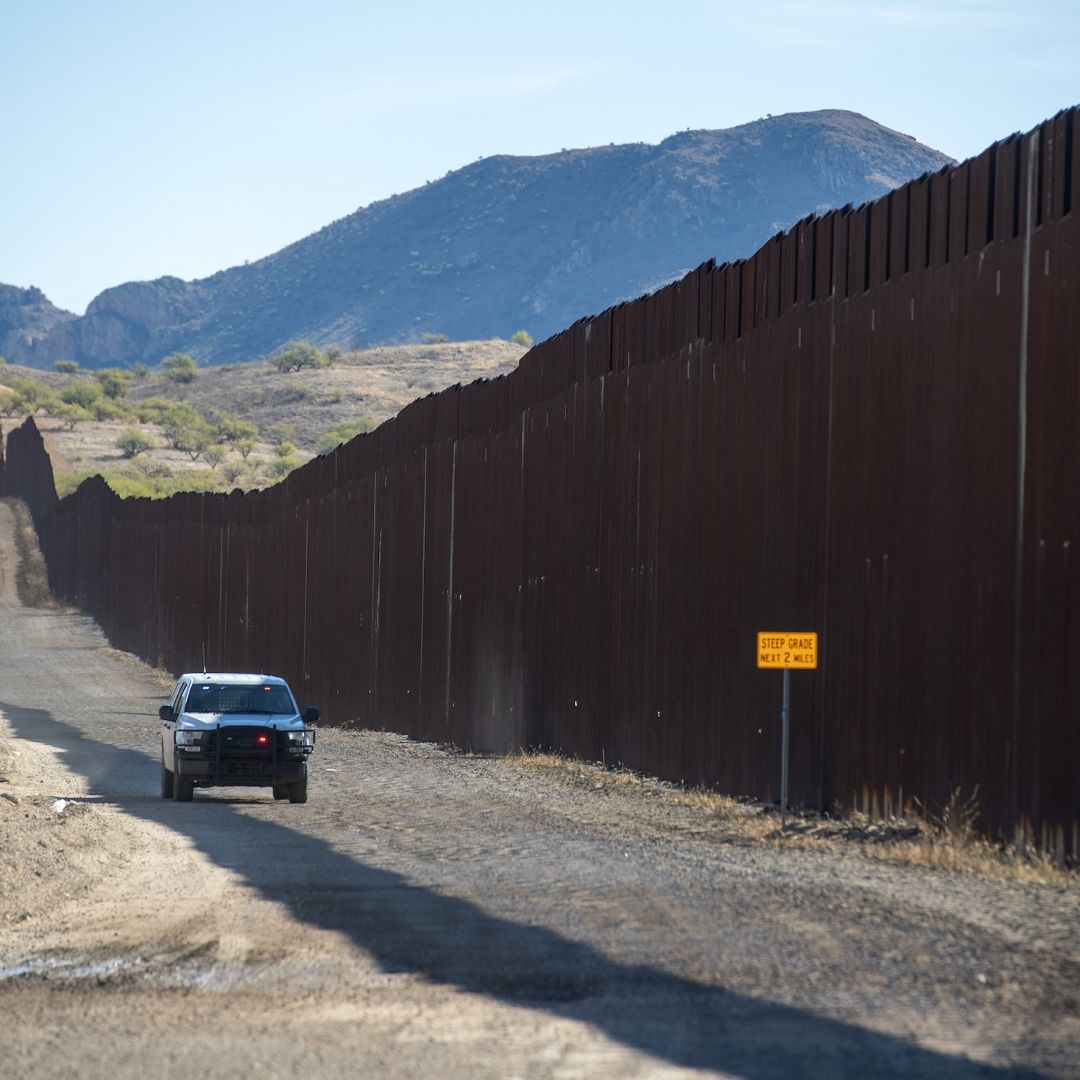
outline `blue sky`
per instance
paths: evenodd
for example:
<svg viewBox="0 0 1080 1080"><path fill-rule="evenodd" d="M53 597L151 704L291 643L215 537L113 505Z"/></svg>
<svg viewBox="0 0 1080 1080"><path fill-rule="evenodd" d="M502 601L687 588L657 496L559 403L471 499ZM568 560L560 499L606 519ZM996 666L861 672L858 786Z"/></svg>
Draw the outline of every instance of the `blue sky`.
<svg viewBox="0 0 1080 1080"><path fill-rule="evenodd" d="M540 154L568 147L660 139L681 129L728 127L766 115L823 108L850 108L961 159L1080 100L1080 1L910 0L855 3L851 0L656 3L548 0L543 4L459 3L262 0L158 0L0 0L0 104L5 142L0 165L0 283L40 286L55 303L78 312L107 286L171 273L189 280L271 253L355 209L495 153Z"/></svg>

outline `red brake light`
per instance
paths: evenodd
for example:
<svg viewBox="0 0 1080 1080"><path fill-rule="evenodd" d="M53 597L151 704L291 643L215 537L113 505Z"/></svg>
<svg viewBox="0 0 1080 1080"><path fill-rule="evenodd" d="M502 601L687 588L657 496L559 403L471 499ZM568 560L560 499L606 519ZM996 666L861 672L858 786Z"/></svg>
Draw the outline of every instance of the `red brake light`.
<svg viewBox="0 0 1080 1080"><path fill-rule="evenodd" d="M264 735L257 736L257 740L260 745L268 743L268 736Z"/></svg>

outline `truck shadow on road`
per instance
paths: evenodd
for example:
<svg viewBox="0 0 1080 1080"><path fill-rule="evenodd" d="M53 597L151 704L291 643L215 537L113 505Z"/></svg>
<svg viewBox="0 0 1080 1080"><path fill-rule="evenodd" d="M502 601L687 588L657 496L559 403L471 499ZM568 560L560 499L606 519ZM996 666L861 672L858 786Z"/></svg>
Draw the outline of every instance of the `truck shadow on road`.
<svg viewBox="0 0 1080 1080"><path fill-rule="evenodd" d="M363 863L300 829L249 816L228 801L179 806L146 796L157 788L158 762L145 754L94 740L45 711L0 702L0 708L20 738L58 748L67 767L127 814L160 824L189 838L208 858L237 874L269 900L285 905L299 921L346 935L389 972L411 971L439 984L592 1025L617 1042L682 1067L718 1070L751 1080L779 1077L928 1077L954 1079L1037 1077L1032 1071L992 1067L912 1045L896 1038L787 1006L770 1003L644 965L619 963L589 945L540 926L495 917L475 904L422 887L393 872ZM289 874L301 853L305 873Z"/></svg>

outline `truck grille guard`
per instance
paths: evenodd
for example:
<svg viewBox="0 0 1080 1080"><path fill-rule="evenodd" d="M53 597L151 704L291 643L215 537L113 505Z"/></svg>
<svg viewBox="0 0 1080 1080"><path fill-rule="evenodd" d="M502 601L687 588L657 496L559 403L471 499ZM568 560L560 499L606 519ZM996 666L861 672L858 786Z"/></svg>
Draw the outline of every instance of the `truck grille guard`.
<svg viewBox="0 0 1080 1080"><path fill-rule="evenodd" d="M174 730L174 745L178 760L208 761L210 765L208 780L235 778L265 777L270 779L278 774L278 764L304 762L315 749L316 730L309 727L284 729L254 725L223 725L219 723L215 727L198 729L201 738L197 747L179 742L180 729ZM303 732L303 741L294 741L288 736ZM258 736L271 736L265 745L258 744ZM184 729L185 733L193 729Z"/></svg>

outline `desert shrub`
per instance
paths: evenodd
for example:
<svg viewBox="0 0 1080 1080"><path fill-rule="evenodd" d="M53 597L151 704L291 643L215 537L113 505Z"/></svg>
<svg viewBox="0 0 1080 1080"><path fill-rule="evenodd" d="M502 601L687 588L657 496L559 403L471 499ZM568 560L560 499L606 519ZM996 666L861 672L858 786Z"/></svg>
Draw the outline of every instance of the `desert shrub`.
<svg viewBox="0 0 1080 1080"><path fill-rule="evenodd" d="M328 452L358 435L372 431L375 425L370 419L358 417L337 424L319 437L316 443L316 451L321 454Z"/></svg>
<svg viewBox="0 0 1080 1080"><path fill-rule="evenodd" d="M530 334L526 331L522 329L515 332L511 337L511 342L526 348L532 348L533 340Z"/></svg>
<svg viewBox="0 0 1080 1080"><path fill-rule="evenodd" d="M267 433L271 441L277 443L286 441L290 441L294 439L294 430L292 425L282 422L278 422L270 426Z"/></svg>
<svg viewBox="0 0 1080 1080"><path fill-rule="evenodd" d="M61 404L61 399L51 387L33 380L22 378L10 380L8 385L22 400L23 406L20 411L24 412L28 415L33 415L40 411L49 413Z"/></svg>
<svg viewBox="0 0 1080 1080"><path fill-rule="evenodd" d="M152 448L154 444L152 440L136 429L129 429L122 432L116 441L115 445L123 454L127 458L134 458Z"/></svg>
<svg viewBox="0 0 1080 1080"><path fill-rule="evenodd" d="M280 372L299 371L305 368L321 368L328 365L325 356L316 346L304 341L293 340L288 342L274 354L270 356L268 361L273 368Z"/></svg>
<svg viewBox="0 0 1080 1080"><path fill-rule="evenodd" d="M283 439L274 445L274 452L277 458L288 458L296 453L297 447L294 443L287 439Z"/></svg>
<svg viewBox="0 0 1080 1080"><path fill-rule="evenodd" d="M132 366L131 371L133 376L137 379L145 379L149 373L149 368L145 363L139 362Z"/></svg>
<svg viewBox="0 0 1080 1080"><path fill-rule="evenodd" d="M345 392L343 388L338 387L329 393L326 400L325 404L339 404L345 401Z"/></svg>
<svg viewBox="0 0 1080 1080"><path fill-rule="evenodd" d="M72 431L78 423L94 419L94 413L80 405L73 403L64 403L53 409L53 415L64 423L67 430Z"/></svg>
<svg viewBox="0 0 1080 1080"><path fill-rule="evenodd" d="M210 424L213 435L216 441L222 443L236 443L241 440L248 439L253 440L258 437L258 428L254 423L220 410L211 410Z"/></svg>
<svg viewBox="0 0 1080 1080"><path fill-rule="evenodd" d="M226 462L222 469L222 474L228 483L234 485L247 471L243 464L236 462Z"/></svg>
<svg viewBox="0 0 1080 1080"><path fill-rule="evenodd" d="M211 443L204 448L202 452L203 459L211 469L211 471L215 471L225 458L227 454L227 450L225 446L219 443Z"/></svg>
<svg viewBox="0 0 1080 1080"><path fill-rule="evenodd" d="M54 363L54 369L58 372L66 374L75 374L79 369L79 365L77 361L71 360L62 360Z"/></svg>
<svg viewBox="0 0 1080 1080"><path fill-rule="evenodd" d="M145 476L149 478L156 479L169 478L173 476L173 472L166 463L154 459L150 457L142 457L133 461L133 465Z"/></svg>
<svg viewBox="0 0 1080 1080"><path fill-rule="evenodd" d="M106 396L115 400L123 399L126 395L130 383L133 377L132 373L118 368L104 368L94 372L94 377L101 386Z"/></svg>
<svg viewBox="0 0 1080 1080"><path fill-rule="evenodd" d="M277 457L267 465L267 472L270 477L274 479L282 479L302 464L302 460L291 454Z"/></svg>
<svg viewBox="0 0 1080 1080"><path fill-rule="evenodd" d="M129 419L132 411L121 402L107 397L100 397L91 407L94 418L99 421L108 421Z"/></svg>
<svg viewBox="0 0 1080 1080"><path fill-rule="evenodd" d="M237 440L234 444L234 447L244 461L247 461L255 446L255 440L252 438L245 438Z"/></svg>
<svg viewBox="0 0 1080 1080"><path fill-rule="evenodd" d="M176 403L160 398L151 398L137 403L134 407L136 415L141 423L155 423L160 426L164 416L168 415L172 409L176 408Z"/></svg>
<svg viewBox="0 0 1080 1080"><path fill-rule="evenodd" d="M6 365L7 361L5 357L1 356L0 357L0 366Z"/></svg>
<svg viewBox="0 0 1080 1080"><path fill-rule="evenodd" d="M72 492L89 476L100 475L114 492L121 497L166 498L179 492L218 492L224 490L220 481L210 470L185 469L173 475L166 471L160 474L145 470L142 462L131 462L121 467L96 473L87 471L59 472L55 477L58 494L62 497Z"/></svg>
<svg viewBox="0 0 1080 1080"><path fill-rule="evenodd" d="M212 432L208 424L194 407L184 403L173 403L168 410L162 410L158 422L163 434L171 447L188 453L192 460L197 460L205 448L213 442Z"/></svg>
<svg viewBox="0 0 1080 1080"><path fill-rule="evenodd" d="M172 381L179 384L191 383L197 375L197 363L189 354L177 353L165 357L160 364L161 371Z"/></svg>
<svg viewBox="0 0 1080 1080"><path fill-rule="evenodd" d="M0 414L6 417L10 417L24 409L25 403L21 396L13 390L7 387L0 387Z"/></svg>
<svg viewBox="0 0 1080 1080"><path fill-rule="evenodd" d="M344 355L342 349L336 346L331 346L324 351L324 358L326 366L335 366L341 360Z"/></svg>
<svg viewBox="0 0 1080 1080"><path fill-rule="evenodd" d="M422 335L422 342L426 344L433 344L444 343L448 341L448 337L445 333L429 332Z"/></svg>
<svg viewBox="0 0 1080 1080"><path fill-rule="evenodd" d="M61 391L60 397L64 403L76 405L89 410L102 397L104 392L102 387L99 383L88 380L81 380L70 384Z"/></svg>
<svg viewBox="0 0 1080 1080"><path fill-rule="evenodd" d="M276 395L275 400L278 404L292 404L309 400L312 396L311 388L301 383L294 383L285 387Z"/></svg>

